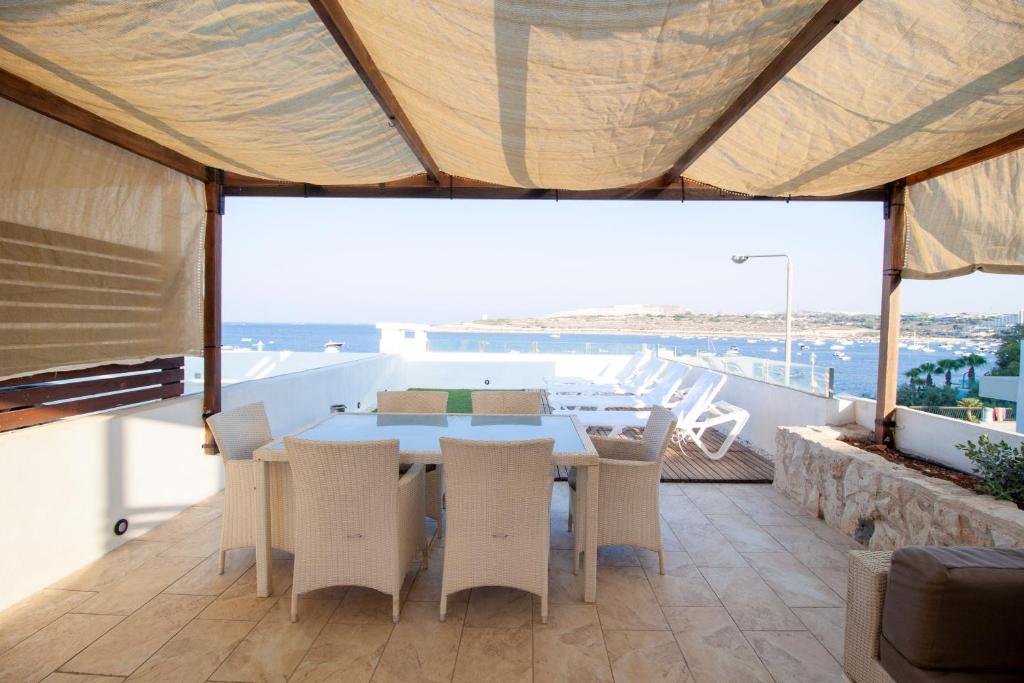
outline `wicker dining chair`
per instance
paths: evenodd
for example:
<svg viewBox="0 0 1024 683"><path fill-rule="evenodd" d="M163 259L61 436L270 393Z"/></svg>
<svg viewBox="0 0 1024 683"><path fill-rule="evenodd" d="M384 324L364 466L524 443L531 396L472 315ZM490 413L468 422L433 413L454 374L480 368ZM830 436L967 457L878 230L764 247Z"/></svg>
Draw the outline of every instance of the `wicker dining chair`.
<svg viewBox="0 0 1024 683"><path fill-rule="evenodd" d="M448 393L444 391L382 391L377 393L377 413L442 414L447 413ZM425 474L426 500L425 505L426 515L436 521L438 541L443 537L443 527L442 512L444 497L444 485L443 466L436 467L428 465Z"/></svg>
<svg viewBox="0 0 1024 683"><path fill-rule="evenodd" d="M601 437L590 437L599 455L599 484L597 546L614 545L627 545L657 551L659 558L659 573L664 574L664 558L659 511L660 474L662 461L676 424L676 418L670 410L654 406L643 432L642 440ZM570 528L575 522L574 555L574 571L578 572L580 554L583 549L585 530L581 528L584 520L577 509L576 472L574 467L570 474Z"/></svg>
<svg viewBox="0 0 1024 683"><path fill-rule="evenodd" d="M476 391L471 393L472 412L476 414L493 415L505 414L512 415L538 415L542 413L541 393L536 391Z"/></svg>
<svg viewBox="0 0 1024 683"><path fill-rule="evenodd" d="M330 586L359 586L374 589L392 596L393 620L397 623L400 610L400 591L411 562L419 556L425 569L428 555L422 543L424 512L423 465L415 465L399 477L399 440L356 442L324 442L285 437L284 442L293 472L296 539L291 606L291 621L297 621L300 594Z"/></svg>
<svg viewBox="0 0 1024 683"><path fill-rule="evenodd" d="M221 454L224 465L224 505L218 567L218 573L223 574L227 550L254 547L256 543L255 490L255 463L252 458L254 450L271 442L273 438L263 403L257 402L213 415L206 419ZM287 463L267 463L270 493L269 504L272 510L271 547L289 551L293 551L292 517L289 503L291 496L291 474Z"/></svg>
<svg viewBox="0 0 1024 683"><path fill-rule="evenodd" d="M471 441L441 438L440 443L446 466L447 524L439 618L445 620L449 595L459 591L482 586L499 586L523 590L541 596L541 622L546 624L548 611L548 574L550 543L550 515L552 488L551 461L554 444L552 439L504 442Z"/></svg>

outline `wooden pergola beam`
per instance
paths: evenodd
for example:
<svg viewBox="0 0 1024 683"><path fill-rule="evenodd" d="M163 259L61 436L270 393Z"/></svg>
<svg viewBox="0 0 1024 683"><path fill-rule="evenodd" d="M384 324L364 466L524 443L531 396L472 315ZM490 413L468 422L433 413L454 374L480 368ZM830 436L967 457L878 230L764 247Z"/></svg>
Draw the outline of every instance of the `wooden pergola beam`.
<svg viewBox="0 0 1024 683"><path fill-rule="evenodd" d="M423 174L385 183L325 186L251 178L232 173L224 173L224 192L226 196L273 197L394 198L479 199L600 200L721 201L868 201L882 202L888 196L884 188L873 188L844 194L827 196L794 196L790 197L745 195L716 188L688 180L666 187L656 181L617 188L594 190L569 190L538 188L519 188L441 174L439 184L434 184Z"/></svg>
<svg viewBox="0 0 1024 683"><path fill-rule="evenodd" d="M222 397L222 224L224 210L223 173L215 170L205 184L206 214L206 224L204 235L203 308L203 353L204 363L203 422L205 438L203 446L205 453L216 454L218 450L211 431L204 419L220 412Z"/></svg>
<svg viewBox="0 0 1024 683"><path fill-rule="evenodd" d="M906 184L910 185L918 183L980 163L1024 148L1024 128L1005 137L924 170L908 175L905 179Z"/></svg>
<svg viewBox="0 0 1024 683"><path fill-rule="evenodd" d="M768 65L697 140L690 146L661 178L661 183L666 186L677 182L680 176L794 67L854 9L860 4L860 0L829 0L825 4Z"/></svg>
<svg viewBox="0 0 1024 683"><path fill-rule="evenodd" d="M876 396L875 441L893 447L896 424L895 415L899 374L898 367L901 292L900 287L906 254L905 183L901 181L889 185L885 209L879 354Z"/></svg>
<svg viewBox="0 0 1024 683"><path fill-rule="evenodd" d="M436 184L440 176L440 170L425 144L418 134L363 43L339 2L316 0L308 0L351 65L423 167L428 178Z"/></svg>
<svg viewBox="0 0 1024 683"><path fill-rule="evenodd" d="M5 70L0 69L0 96L10 101L109 143L191 177L204 181L208 178L208 170L205 165L136 133L108 121L76 105Z"/></svg>

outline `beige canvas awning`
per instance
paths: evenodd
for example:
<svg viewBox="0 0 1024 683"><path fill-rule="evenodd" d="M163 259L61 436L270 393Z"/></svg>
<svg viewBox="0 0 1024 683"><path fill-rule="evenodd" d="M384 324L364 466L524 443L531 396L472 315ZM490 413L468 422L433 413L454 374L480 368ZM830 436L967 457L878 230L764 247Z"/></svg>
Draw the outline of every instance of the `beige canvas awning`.
<svg viewBox="0 0 1024 683"><path fill-rule="evenodd" d="M1019 151L1024 140L1024 0L590 0L527 2L500 0L207 0L128 3L99 0L42 0L0 4L0 96L164 165L106 148L94 139L4 106L0 141L7 152L0 222L8 254L27 262L51 253L19 242L52 240L72 252L63 234L146 252L110 258L142 261L176 312L194 310L202 182L225 171L228 193L272 195L716 199L883 199L892 187L908 181L906 277L946 277L976 270L1020 273L1022 201ZM85 303L103 313L75 324L108 331L111 354L81 357L82 362L196 350L197 330L143 334L142 318L121 320L105 302ZM38 359L3 363L2 373L58 360L37 350ZM4 327L8 348L45 340ZM42 305L18 330L50 323ZM131 353L115 346L126 338L142 342ZM127 335L114 340L113 325L123 325ZM51 262L56 273L70 256Z"/></svg>

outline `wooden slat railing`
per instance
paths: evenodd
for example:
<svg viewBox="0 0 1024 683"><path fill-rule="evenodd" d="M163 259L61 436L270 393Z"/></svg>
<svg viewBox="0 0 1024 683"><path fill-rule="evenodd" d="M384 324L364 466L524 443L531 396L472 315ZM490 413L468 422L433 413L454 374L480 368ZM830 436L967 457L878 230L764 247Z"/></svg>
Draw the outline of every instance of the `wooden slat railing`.
<svg viewBox="0 0 1024 683"><path fill-rule="evenodd" d="M49 372L0 381L0 432L47 423L60 419L179 396L184 392L184 358L179 356L134 364L112 364L77 370Z"/></svg>

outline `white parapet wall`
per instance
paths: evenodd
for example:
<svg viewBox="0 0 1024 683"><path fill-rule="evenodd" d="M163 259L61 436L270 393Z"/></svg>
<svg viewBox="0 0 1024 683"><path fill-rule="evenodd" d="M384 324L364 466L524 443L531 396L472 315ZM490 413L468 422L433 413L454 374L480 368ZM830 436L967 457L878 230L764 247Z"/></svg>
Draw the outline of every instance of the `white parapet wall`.
<svg viewBox="0 0 1024 683"><path fill-rule="evenodd" d="M220 457L202 454L201 395L195 394L149 404L0 434L0 480L6 484L0 502L0 541L4 550L0 557L0 609L50 584L221 489L223 469ZM255 401L265 402L275 435L293 431L327 414L331 405L344 404L351 410L374 402L377 390L389 388L402 358L382 355L324 354L334 357L334 365L225 387L223 399L225 409ZM128 533L119 537L113 533L114 522L122 517L129 521Z"/></svg>
<svg viewBox="0 0 1024 683"><path fill-rule="evenodd" d="M1013 447L1024 445L1024 434L1016 434L993 428L982 423L975 423L898 406L896 412L895 446L906 454L964 472L974 472L973 464L955 447L968 441L977 442L979 437L984 435L994 442L1005 441ZM875 404L874 399L848 398L853 404L856 423L868 430L874 430Z"/></svg>

